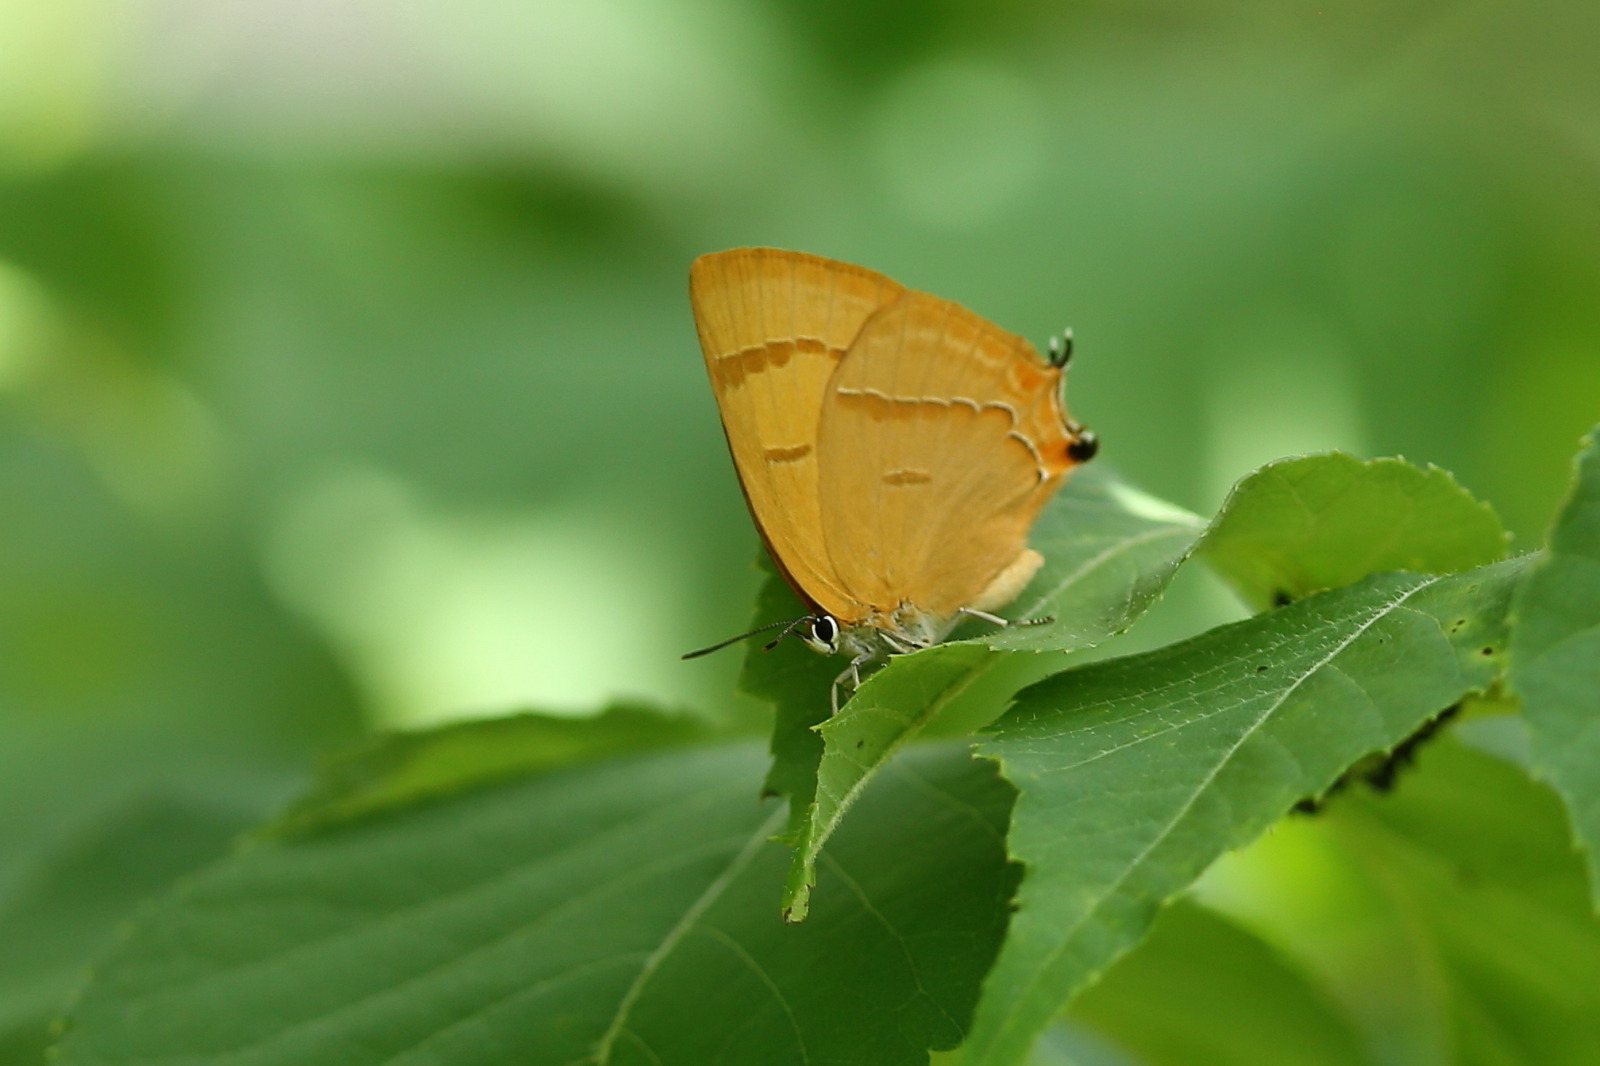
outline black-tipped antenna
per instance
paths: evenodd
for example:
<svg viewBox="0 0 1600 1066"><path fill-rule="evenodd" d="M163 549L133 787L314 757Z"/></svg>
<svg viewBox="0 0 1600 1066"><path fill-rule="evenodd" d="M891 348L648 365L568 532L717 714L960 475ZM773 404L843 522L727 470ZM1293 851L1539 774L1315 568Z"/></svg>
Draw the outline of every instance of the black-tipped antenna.
<svg viewBox="0 0 1600 1066"><path fill-rule="evenodd" d="M796 620L783 620L760 626L712 645L681 655L681 660L688 660L709 654L736 643L758 633L785 626L787 631L777 639L781 640L791 630L812 616L808 615ZM774 641L766 647L771 648L778 641Z"/></svg>
<svg viewBox="0 0 1600 1066"><path fill-rule="evenodd" d="M1051 364L1058 368L1064 368L1072 356L1073 350L1073 332L1070 327L1065 329L1059 338L1055 336L1050 337L1047 344L1048 359Z"/></svg>

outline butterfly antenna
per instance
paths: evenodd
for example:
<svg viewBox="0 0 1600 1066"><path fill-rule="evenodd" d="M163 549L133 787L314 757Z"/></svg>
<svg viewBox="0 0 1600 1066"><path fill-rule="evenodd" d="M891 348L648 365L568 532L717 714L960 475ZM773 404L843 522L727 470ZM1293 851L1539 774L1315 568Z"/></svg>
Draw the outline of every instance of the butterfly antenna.
<svg viewBox="0 0 1600 1066"><path fill-rule="evenodd" d="M796 620L782 620L760 626L712 645L683 654L680 658L686 660L697 658L714 652L743 640L752 635L781 627L786 627L785 632L776 639L780 640L796 627L809 619L808 615ZM778 642L776 640L766 646L769 648Z"/></svg>
<svg viewBox="0 0 1600 1066"><path fill-rule="evenodd" d="M784 639L797 631L803 624L813 621L813 616L807 615L795 620L776 638L763 645L763 651L770 651Z"/></svg>
<svg viewBox="0 0 1600 1066"><path fill-rule="evenodd" d="M1057 368L1064 368L1072 356L1073 350L1073 333L1070 327L1064 330L1059 337L1053 335L1048 339L1047 346L1048 361Z"/></svg>

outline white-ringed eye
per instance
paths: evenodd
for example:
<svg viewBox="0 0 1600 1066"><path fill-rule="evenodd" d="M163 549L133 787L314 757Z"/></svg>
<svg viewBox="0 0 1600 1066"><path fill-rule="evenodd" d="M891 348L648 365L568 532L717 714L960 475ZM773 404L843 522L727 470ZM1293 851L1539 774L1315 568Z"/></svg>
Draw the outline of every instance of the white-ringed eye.
<svg viewBox="0 0 1600 1066"><path fill-rule="evenodd" d="M804 639L815 650L824 654L836 654L838 650L839 628L834 618L826 614L820 614L811 618L810 631L804 634Z"/></svg>

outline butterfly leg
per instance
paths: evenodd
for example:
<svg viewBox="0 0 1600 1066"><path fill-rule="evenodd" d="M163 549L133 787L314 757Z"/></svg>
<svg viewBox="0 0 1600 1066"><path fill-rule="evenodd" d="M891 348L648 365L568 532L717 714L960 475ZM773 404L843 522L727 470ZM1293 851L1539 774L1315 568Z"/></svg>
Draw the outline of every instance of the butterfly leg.
<svg viewBox="0 0 1600 1066"><path fill-rule="evenodd" d="M889 648L892 653L904 654L916 651L928 646L927 644L911 639L899 636L884 630L879 633L880 638Z"/></svg>
<svg viewBox="0 0 1600 1066"><path fill-rule="evenodd" d="M837 715L839 708L839 701L838 696L839 686L847 680L850 680L850 691L852 696L861 683L859 667L873 657L870 653L862 653L854 658L850 663L834 680L830 691L831 709L831 715Z"/></svg>
<svg viewBox="0 0 1600 1066"><path fill-rule="evenodd" d="M1029 619L1009 620L983 610L969 607L961 607L957 612L981 619L1002 628L1017 626L1030 626L1050 623L1054 621L1053 615Z"/></svg>

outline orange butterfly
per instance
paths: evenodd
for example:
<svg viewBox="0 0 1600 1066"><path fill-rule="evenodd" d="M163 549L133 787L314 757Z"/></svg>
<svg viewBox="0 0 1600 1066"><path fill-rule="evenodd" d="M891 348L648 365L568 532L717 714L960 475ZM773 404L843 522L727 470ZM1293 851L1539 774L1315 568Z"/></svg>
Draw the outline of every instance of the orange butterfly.
<svg viewBox="0 0 1600 1066"><path fill-rule="evenodd" d="M964 614L1008 624L991 613L1016 598L1044 561L1025 544L1030 525L1068 471L1095 455L1096 437L1065 415L1060 391L1071 335L1042 359L1029 343L948 300L910 289L866 268L808 254L767 248L742 248L700 256L690 267L690 294L702 350L743 492L763 542L781 574L810 612L786 626L818 651L852 656L833 689L848 679L859 686L859 667L877 658L937 644ZM701 655L744 638L748 633L686 656Z"/></svg>

